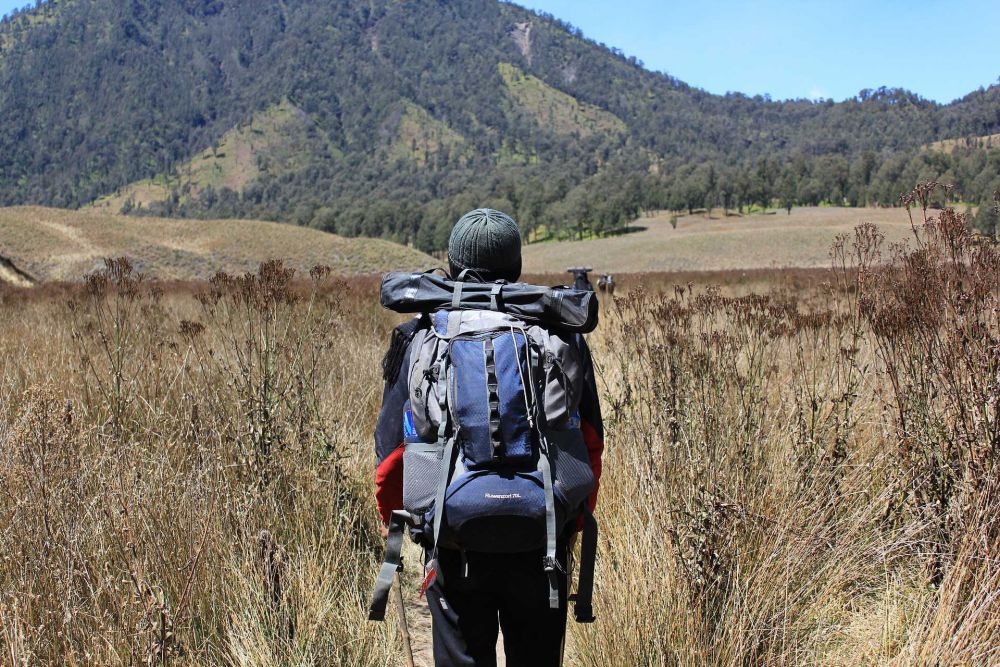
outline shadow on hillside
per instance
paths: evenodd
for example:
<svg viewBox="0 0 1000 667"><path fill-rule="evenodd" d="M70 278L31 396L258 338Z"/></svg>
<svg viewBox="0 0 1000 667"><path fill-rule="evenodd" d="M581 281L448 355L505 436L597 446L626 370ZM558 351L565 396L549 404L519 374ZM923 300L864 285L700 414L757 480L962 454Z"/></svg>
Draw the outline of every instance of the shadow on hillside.
<svg viewBox="0 0 1000 667"><path fill-rule="evenodd" d="M645 231L649 228L645 226L639 225L628 225L630 226L609 231L603 234L604 237L608 237L621 236Z"/></svg>

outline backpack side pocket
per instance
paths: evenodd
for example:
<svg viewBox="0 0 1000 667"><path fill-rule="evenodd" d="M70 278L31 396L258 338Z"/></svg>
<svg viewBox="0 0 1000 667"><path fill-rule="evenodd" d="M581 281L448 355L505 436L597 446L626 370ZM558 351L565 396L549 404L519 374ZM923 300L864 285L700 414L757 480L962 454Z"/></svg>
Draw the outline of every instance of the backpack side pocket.
<svg viewBox="0 0 1000 667"><path fill-rule="evenodd" d="M581 357L576 345L568 342L558 335L550 333L539 327L532 327L529 333L539 349L540 354L541 386L540 407L548 427L555 429L566 428L572 416L577 412L583 388L583 371Z"/></svg>
<svg viewBox="0 0 1000 667"><path fill-rule="evenodd" d="M443 448L440 443L408 442L404 444L403 461L403 505L406 510L418 514L426 513L434 503L436 489L441 473Z"/></svg>
<svg viewBox="0 0 1000 667"><path fill-rule="evenodd" d="M422 330L416 333L411 344L411 359L408 377L409 398L412 414L412 423L416 432L423 441L432 442L437 440L438 428L442 418L438 394L438 386L437 377L442 356L445 345L432 331Z"/></svg>
<svg viewBox="0 0 1000 667"><path fill-rule="evenodd" d="M586 501L595 486L595 481L582 431L578 426L562 430L546 430L545 435L550 447L555 491L557 498L563 502L569 516L575 516L576 512ZM578 423L578 417L573 419Z"/></svg>

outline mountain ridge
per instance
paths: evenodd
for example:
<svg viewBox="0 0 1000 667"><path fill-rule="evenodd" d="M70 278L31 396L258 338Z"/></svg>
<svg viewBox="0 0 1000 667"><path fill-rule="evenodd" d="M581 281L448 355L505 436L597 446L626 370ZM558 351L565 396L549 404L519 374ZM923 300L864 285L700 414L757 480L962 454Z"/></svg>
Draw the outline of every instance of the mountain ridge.
<svg viewBox="0 0 1000 667"><path fill-rule="evenodd" d="M465 206L490 203L513 210L527 229L559 230L581 223L596 231L612 229L642 209L706 203L726 206L775 202L794 177L795 199L891 204L911 173L923 173L928 159L896 169L891 160L904 153L911 162L926 143L1000 132L1000 89L994 85L945 106L895 88L864 91L848 102L773 101L739 94L711 95L583 37L581 32L550 16L492 0L348 0L252 3L216 0L51 1L0 24L0 113L6 121L0 129L0 205L34 203L76 208L153 178L164 180L278 104L287 103L315 128L310 143L279 136L277 146L297 145L300 160L289 169L263 170L237 188L179 181L151 208L132 212L189 217L256 217L309 224L345 234L380 235L431 249L443 246L441 216L453 218ZM842 177L840 159L865 182L885 166L883 187ZM968 199L981 200L986 187L970 178ZM267 162L266 150L252 159ZM797 159L797 173L785 174Z"/></svg>

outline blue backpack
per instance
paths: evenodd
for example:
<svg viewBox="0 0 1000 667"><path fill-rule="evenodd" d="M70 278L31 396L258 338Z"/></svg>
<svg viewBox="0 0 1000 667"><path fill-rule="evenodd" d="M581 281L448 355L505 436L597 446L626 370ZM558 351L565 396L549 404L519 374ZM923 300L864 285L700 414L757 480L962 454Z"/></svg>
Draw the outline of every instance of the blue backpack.
<svg viewBox="0 0 1000 667"><path fill-rule="evenodd" d="M556 544L569 523L584 517L581 569L575 612L578 623L593 621L591 601L597 526L586 507L595 482L581 428L578 407L583 387L583 369L576 341L505 312L455 309L436 311L431 317L431 326L418 331L410 344L409 396L404 415L403 510L392 513L387 551L368 618L381 621L392 580L402 567L399 552L405 527L429 550L428 567L435 568L438 548L491 553L514 553L544 548L544 569L548 573L550 607L559 606Z"/></svg>

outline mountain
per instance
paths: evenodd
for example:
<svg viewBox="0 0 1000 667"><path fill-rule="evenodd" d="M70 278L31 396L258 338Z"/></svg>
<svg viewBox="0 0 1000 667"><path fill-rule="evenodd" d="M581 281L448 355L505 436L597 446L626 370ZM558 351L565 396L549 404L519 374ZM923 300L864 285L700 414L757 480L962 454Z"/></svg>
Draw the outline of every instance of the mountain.
<svg viewBox="0 0 1000 667"><path fill-rule="evenodd" d="M993 150L922 151L929 143L1000 132L1000 86L984 89L944 106L901 90L864 91L849 102L778 101L735 94L720 96L701 91L592 41L553 17L492 0L51 0L0 23L0 205L31 204L65 207L97 206L139 214L193 217L256 217L312 225L344 235L380 235L428 249L441 248L450 224L464 209L489 203L513 211L529 235L609 231L645 208L801 203L891 204L920 177L961 176L956 197L979 202L995 188L998 159Z"/></svg>

